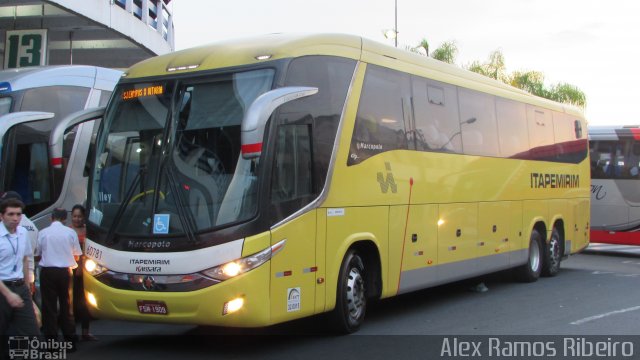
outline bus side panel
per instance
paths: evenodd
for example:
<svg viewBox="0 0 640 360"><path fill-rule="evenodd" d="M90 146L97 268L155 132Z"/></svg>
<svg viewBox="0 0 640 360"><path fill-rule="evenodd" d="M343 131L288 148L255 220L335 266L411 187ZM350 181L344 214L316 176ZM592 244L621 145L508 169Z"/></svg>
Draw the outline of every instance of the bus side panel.
<svg viewBox="0 0 640 360"><path fill-rule="evenodd" d="M404 205L398 206L389 206L389 251L388 258L389 262L388 281L388 289L399 289L400 276L402 271L408 270L408 257L406 257L408 245L412 240L407 239L406 228L408 224L407 213L409 206ZM390 297L398 292L391 291ZM403 239L403 234L405 235Z"/></svg>
<svg viewBox="0 0 640 360"><path fill-rule="evenodd" d="M570 203L565 199L556 199L549 201L549 226L547 229L547 234L546 238L550 239L553 228L555 225L556 221L560 220L564 221L564 225L565 237L566 241L567 231L571 229L569 226L573 221L571 217L574 215L569 211L570 207ZM559 231L562 229L558 229Z"/></svg>
<svg viewBox="0 0 640 360"><path fill-rule="evenodd" d="M438 257L437 249L438 241L438 205L411 205L407 215L407 206L396 206L391 208L390 221L390 288L397 286L399 292L403 293L423 288L438 283L437 269ZM394 266L392 259L397 258L404 247L401 261L403 274L399 274L400 266ZM395 243L394 233L405 234L404 243ZM407 223L406 234L404 227ZM399 278L400 286L396 283Z"/></svg>
<svg viewBox="0 0 640 360"><path fill-rule="evenodd" d="M512 202L496 202L492 203L486 202L479 203L479 236L477 243L480 270L487 269L504 268L509 265L509 257L508 253L510 249L508 238L510 231L510 214Z"/></svg>
<svg viewBox="0 0 640 360"><path fill-rule="evenodd" d="M549 217L548 215L549 211L549 204L547 200L525 200L523 203L523 234L521 243L519 245L519 249L528 249L529 247L530 236L534 227L537 222L543 222L547 230L550 230L550 225L548 221ZM540 234L545 238L545 242L548 237L546 232Z"/></svg>
<svg viewBox="0 0 640 360"><path fill-rule="evenodd" d="M589 222L590 221L589 214L589 199L581 198L577 199L573 199L571 203L575 221L572 225L574 237L571 240L571 244L565 248L565 255L578 252L582 250L588 246L590 241L589 237L590 233Z"/></svg>
<svg viewBox="0 0 640 360"><path fill-rule="evenodd" d="M326 251L327 227L327 218L325 209L320 209L316 211L317 222L316 247L316 262L317 266L316 279L316 290L315 309L315 313L320 313L325 311L326 303L326 282L325 282L327 274Z"/></svg>
<svg viewBox="0 0 640 360"><path fill-rule="evenodd" d="M271 287L270 291L271 303L271 319L274 324L314 314L315 310L315 291L316 277L315 270L318 266L315 253L316 245L315 239L316 231L316 210L312 210L272 230L271 240L273 245L281 241L286 240L284 247L281 251L274 255L271 261Z"/></svg>
<svg viewBox="0 0 640 360"><path fill-rule="evenodd" d="M359 241L370 241L374 243L380 255L383 288L382 297L394 295L397 290L388 285L388 275L389 263L388 230L389 206L376 206L374 207L363 207L331 208L327 209L326 252L327 273L326 278L326 310L335 309L338 278L341 265L345 254L351 245Z"/></svg>
<svg viewBox="0 0 640 360"><path fill-rule="evenodd" d="M509 259L509 264L511 267L520 265L526 262L526 259L528 255L528 247L523 249L522 246L525 240L529 238L529 233L525 229L523 225L523 201L511 201L508 217L509 221L509 230L508 241L510 254Z"/></svg>
<svg viewBox="0 0 640 360"><path fill-rule="evenodd" d="M478 239L478 203L452 203L439 205L438 236L438 255L439 271L446 272L440 278L445 276L452 281L464 278L478 271L477 266L477 262L473 261L477 256L477 248L476 243Z"/></svg>

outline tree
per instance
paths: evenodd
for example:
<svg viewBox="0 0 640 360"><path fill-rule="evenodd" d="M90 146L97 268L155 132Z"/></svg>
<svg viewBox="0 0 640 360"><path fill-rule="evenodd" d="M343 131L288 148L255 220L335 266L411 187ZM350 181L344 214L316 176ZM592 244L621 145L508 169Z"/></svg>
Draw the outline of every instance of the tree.
<svg viewBox="0 0 640 360"><path fill-rule="evenodd" d="M435 49L431 55L432 58L445 62L449 64L455 64L456 57L458 52L458 49L455 41L447 41L442 43L439 47ZM424 39L423 42L427 42Z"/></svg>
<svg viewBox="0 0 640 360"><path fill-rule="evenodd" d="M527 71L523 72L519 71L514 71L511 75L509 84L517 88L521 89L537 96L548 98L549 96L548 92L544 86L544 76L541 72L535 71Z"/></svg>
<svg viewBox="0 0 640 360"><path fill-rule="evenodd" d="M586 95L580 90L575 86L570 84L564 83L560 83L552 86L550 91L551 95L550 99L560 102L570 104L584 108L586 105Z"/></svg>
<svg viewBox="0 0 640 360"><path fill-rule="evenodd" d="M570 104L584 108L586 105L586 95L579 89L573 85L565 83L560 83L547 88L544 83L544 74L538 71L515 71L510 74L507 73L503 54L499 49L491 53L487 62L483 63L476 61L472 62L466 69L494 79L499 80L537 96L563 103Z"/></svg>
<svg viewBox="0 0 640 360"><path fill-rule="evenodd" d="M586 105L586 95L579 89L573 85L565 83L559 83L547 88L544 83L544 74L538 71L515 71L511 74L507 73L504 55L499 48L490 53L488 60L486 62L474 61L469 65L465 67L468 70L503 82L537 96L563 103L570 104L584 108ZM455 41L447 41L443 43L430 54L429 51L429 44L426 38L423 38L421 42L415 47L407 46L407 50L425 55L450 64L455 64L458 49Z"/></svg>
<svg viewBox="0 0 640 360"><path fill-rule="evenodd" d="M488 77L508 83L508 76L506 73L506 69L504 57L501 50L497 49L491 53L487 62L483 63L476 61L472 62L467 68L467 70L481 74Z"/></svg>

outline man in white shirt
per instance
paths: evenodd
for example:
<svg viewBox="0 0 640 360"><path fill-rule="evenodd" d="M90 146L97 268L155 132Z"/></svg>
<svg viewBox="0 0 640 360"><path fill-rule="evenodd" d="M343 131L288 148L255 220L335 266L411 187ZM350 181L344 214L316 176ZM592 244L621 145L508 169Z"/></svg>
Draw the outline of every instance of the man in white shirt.
<svg viewBox="0 0 640 360"><path fill-rule="evenodd" d="M5 340L4 335L38 336L39 331L36 321L30 292L24 280L28 274L28 258L32 254L31 245L26 236L26 231L18 225L25 205L20 200L11 199L0 202L0 268L0 305L0 339ZM5 334L10 325L12 329L12 334Z"/></svg>
<svg viewBox="0 0 640 360"><path fill-rule="evenodd" d="M40 289L42 297L42 310L43 332L47 339L57 339L59 323L66 341L70 341L75 345L77 339L72 309L73 309L70 288L72 284L72 270L78 266L76 262L82 253L76 232L63 224L67 217L67 210L59 208L55 208L52 214L52 224L39 232L37 249L35 254L41 268L40 277ZM60 310L58 315L58 305Z"/></svg>
<svg viewBox="0 0 640 360"><path fill-rule="evenodd" d="M37 246L38 230L34 223L23 213L19 225L24 228L27 232L27 237L31 244L32 249L34 254ZM33 255L29 257L29 277L24 280L29 284L32 295L35 294L36 289L35 284L35 263ZM14 191L7 191L0 196L0 202L9 199L16 199L23 202L21 195Z"/></svg>

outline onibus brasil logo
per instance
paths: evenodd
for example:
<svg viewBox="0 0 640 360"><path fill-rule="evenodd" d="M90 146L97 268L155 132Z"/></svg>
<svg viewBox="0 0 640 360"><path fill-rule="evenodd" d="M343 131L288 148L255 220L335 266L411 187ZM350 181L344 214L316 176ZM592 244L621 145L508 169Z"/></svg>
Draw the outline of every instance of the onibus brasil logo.
<svg viewBox="0 0 640 360"><path fill-rule="evenodd" d="M53 339L43 340L36 337L22 336L9 336L8 340L9 358L12 359L36 360L63 359L67 359L67 353L72 347L72 343L69 341L57 341Z"/></svg>

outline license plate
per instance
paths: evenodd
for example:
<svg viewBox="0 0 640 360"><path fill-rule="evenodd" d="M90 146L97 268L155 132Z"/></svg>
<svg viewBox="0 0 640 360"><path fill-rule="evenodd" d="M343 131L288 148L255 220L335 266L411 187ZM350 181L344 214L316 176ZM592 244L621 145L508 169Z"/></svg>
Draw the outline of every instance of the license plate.
<svg viewBox="0 0 640 360"><path fill-rule="evenodd" d="M166 304L162 301L137 300L138 311L142 314L151 314L168 315L168 309Z"/></svg>

